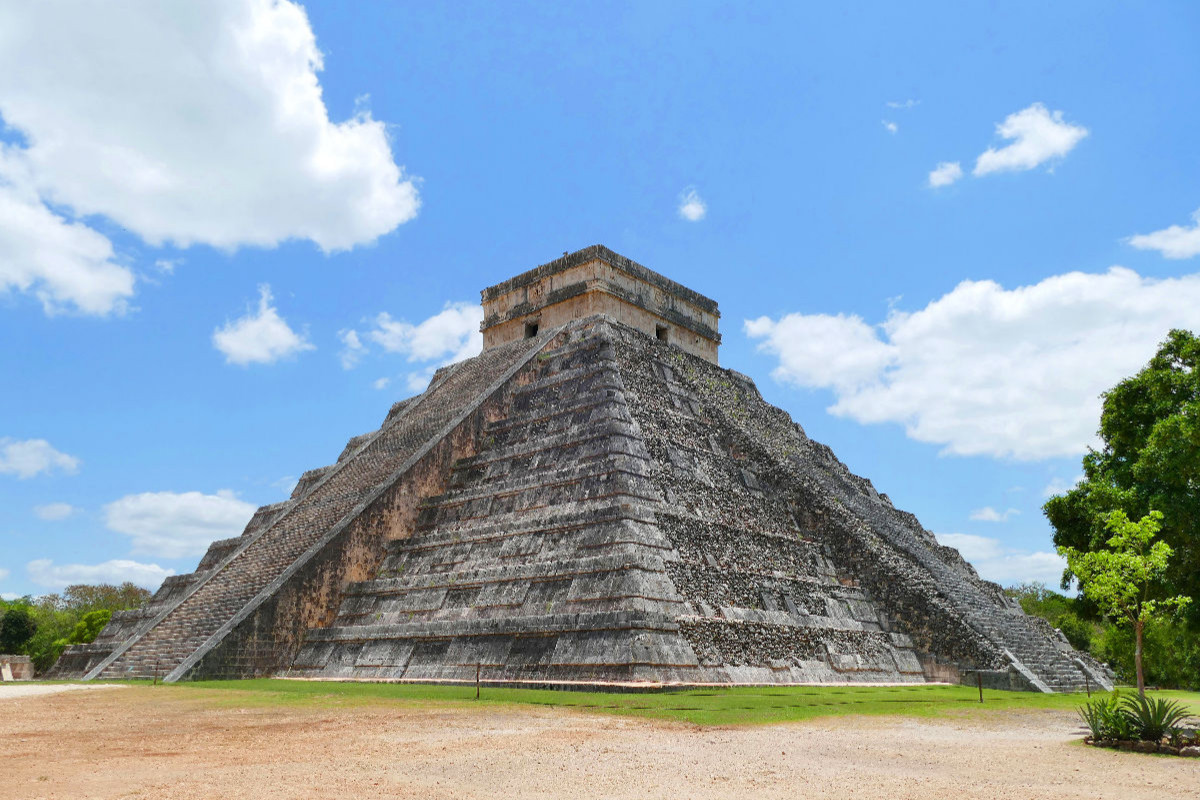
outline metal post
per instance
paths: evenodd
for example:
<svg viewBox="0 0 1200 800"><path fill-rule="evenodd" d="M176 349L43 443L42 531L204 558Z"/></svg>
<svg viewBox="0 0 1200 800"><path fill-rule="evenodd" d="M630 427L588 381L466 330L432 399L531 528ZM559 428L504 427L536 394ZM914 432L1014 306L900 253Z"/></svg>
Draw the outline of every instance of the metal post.
<svg viewBox="0 0 1200 800"><path fill-rule="evenodd" d="M977 672L977 678L979 693L979 702L982 703L984 702L983 695L982 672Z"/></svg>
<svg viewBox="0 0 1200 800"><path fill-rule="evenodd" d="M1088 674L1085 669L1084 673L1085 681L1085 685L1087 690L1087 694L1089 698L1091 697L1090 684L1090 680Z"/></svg>
<svg viewBox="0 0 1200 800"><path fill-rule="evenodd" d="M476 681L476 699L478 700L480 697L480 682L481 662L477 662Z"/></svg>
<svg viewBox="0 0 1200 800"><path fill-rule="evenodd" d="M159 670L159 662L156 658L154 669L153 680L153 685L156 686L158 678Z"/></svg>

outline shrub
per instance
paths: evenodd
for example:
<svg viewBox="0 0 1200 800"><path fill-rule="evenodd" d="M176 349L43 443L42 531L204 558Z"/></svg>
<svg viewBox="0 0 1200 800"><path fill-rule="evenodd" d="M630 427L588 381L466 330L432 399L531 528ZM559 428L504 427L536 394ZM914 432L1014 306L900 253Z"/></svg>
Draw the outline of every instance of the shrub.
<svg viewBox="0 0 1200 800"><path fill-rule="evenodd" d="M1200 689L1200 634L1188 630L1183 622L1152 622L1145 627L1145 675L1148 684L1164 688ZM1107 625L1101 634L1093 640L1093 655L1112 665L1122 680L1131 683L1134 675L1133 648L1133 633L1129 628Z"/></svg>
<svg viewBox="0 0 1200 800"><path fill-rule="evenodd" d="M1183 735L1182 727L1190 717L1185 707L1181 703L1163 698L1142 697L1135 695L1123 697L1117 691L1105 698L1100 698L1079 707L1078 714L1089 729L1093 742L1136 739L1157 742L1169 734L1173 741L1180 740Z"/></svg>
<svg viewBox="0 0 1200 800"><path fill-rule="evenodd" d="M68 644L81 644L93 642L101 631L109 622L113 613L109 608L86 612L77 624L68 638Z"/></svg>
<svg viewBox="0 0 1200 800"><path fill-rule="evenodd" d="M40 601L32 610L38 625L38 630L28 643L25 651L31 658L38 674L51 668L61 653L62 647L57 646L57 641L70 635L81 616L77 613L57 610Z"/></svg>
<svg viewBox="0 0 1200 800"><path fill-rule="evenodd" d="M1111 721L1111 717L1116 707L1116 695L1104 698L1089 702L1078 708L1079 715L1088 728L1093 741L1101 741L1115 738Z"/></svg>
<svg viewBox="0 0 1200 800"><path fill-rule="evenodd" d="M1157 742L1170 732L1180 728L1190 717L1186 709L1181 703L1163 698L1131 696L1125 698L1120 710L1129 720L1133 735L1142 740Z"/></svg>
<svg viewBox="0 0 1200 800"><path fill-rule="evenodd" d="M11 604L0 616L0 653L13 654L24 653L29 640L35 635L38 627L31 610L28 606L17 604Z"/></svg>
<svg viewBox="0 0 1200 800"><path fill-rule="evenodd" d="M1056 625L1073 647L1084 652L1090 652L1091 648L1093 635L1096 629L1096 624L1081 619L1073 612L1066 612L1058 618Z"/></svg>
<svg viewBox="0 0 1200 800"><path fill-rule="evenodd" d="M1118 740L1126 740L1134 737L1133 723L1121 704L1121 696L1119 692L1115 692L1106 698L1102 698L1089 703L1079 709L1080 715L1091 732L1093 741Z"/></svg>

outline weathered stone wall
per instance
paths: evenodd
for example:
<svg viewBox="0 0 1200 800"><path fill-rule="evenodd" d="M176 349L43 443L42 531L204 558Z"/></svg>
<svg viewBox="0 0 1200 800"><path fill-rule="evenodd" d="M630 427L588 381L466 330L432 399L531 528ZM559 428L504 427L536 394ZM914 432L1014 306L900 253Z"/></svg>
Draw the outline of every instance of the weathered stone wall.
<svg viewBox="0 0 1200 800"><path fill-rule="evenodd" d="M145 611L114 621L97 650L110 649L88 674L143 677L166 664L169 679L279 674L325 677L471 681L479 668L487 680L704 683L891 682L985 675L988 681L1045 690L1075 688L1093 668L1026 617L957 555L806 435L785 413L766 404L748 379L605 317L588 317L529 341L516 341L439 372L424 395L394 405L380 431L353 439L334 465L306 473L291 500L258 513L241 538L215 543L196 573L166 583Z"/></svg>
<svg viewBox="0 0 1200 800"><path fill-rule="evenodd" d="M327 627L333 622L345 587L376 575L390 541L407 538L415 529L422 499L442 492L456 462L473 455L483 429L505 403L505 396L523 379L518 374L509 385L489 397L437 443L398 480L356 516L350 524L320 546L320 550L265 590L269 595L242 619L235 619L219 645L185 672L187 678L223 678L270 674L290 668L309 630Z"/></svg>
<svg viewBox="0 0 1200 800"><path fill-rule="evenodd" d="M5 669L7 673L4 679L17 681L32 680L34 676L34 668L30 656L0 654L0 669Z"/></svg>
<svg viewBox="0 0 1200 800"><path fill-rule="evenodd" d="M349 587L334 626L310 632L291 674L369 678L470 680L480 668L486 680L659 680L696 669L696 658L678 636L678 598L662 564L671 547L655 529L652 507L659 497L647 481L647 456L625 407L611 344L597 330L610 322L573 322L569 342L542 351L529 368L529 380L510 395L504 415L489 424L481 439L479 453L456 464L445 491L428 497L412 537L393 543L376 577Z"/></svg>
<svg viewBox="0 0 1200 800"><path fill-rule="evenodd" d="M978 670L1021 673L1014 681L1040 690L1081 688L1085 680L1079 655L1047 635L993 584L982 580L954 549L940 546L910 513L899 511L866 480L850 473L824 445L811 441L786 413L765 403L749 379L684 355L663 350L675 374L688 390L686 402L698 416L711 420L720 433L711 449L723 449L742 466L744 483L767 498L785 499L801 537L811 540L839 571L839 581L851 581L886 617L885 627L906 633L924 656L935 655L941 664L935 677ZM680 440L680 431L671 431L669 439ZM740 503L734 513L754 506ZM631 346L642 346L635 336Z"/></svg>
<svg viewBox="0 0 1200 800"><path fill-rule="evenodd" d="M147 677L165 664L171 680L187 673L273 594L327 543L340 534L430 448L445 439L449 428L492 393L491 387L546 340L517 342L440 372L424 395L393 407L384 426L331 468L311 472L321 475L272 514L264 514L257 529L248 529L235 548L217 566L190 586L184 596L154 617L89 672L88 677ZM271 649L262 614L245 627L258 631L247 638L254 648ZM326 572L318 571L329 582L325 592L314 582L316 605L340 590ZM307 603L305 609L289 608L303 626L314 617ZM286 649L290 642L281 634L279 646ZM250 662L257 665L262 657L251 654Z"/></svg>
<svg viewBox="0 0 1200 800"><path fill-rule="evenodd" d="M484 335L484 349L523 338L527 323L536 323L543 328L556 327L577 319L604 314L655 339L661 326L670 344L716 363L720 336L717 332L719 317L716 303L600 246L577 252L482 291L485 319L481 327Z"/></svg>
<svg viewBox="0 0 1200 800"><path fill-rule="evenodd" d="M813 542L797 536L788 505L747 486L740 466L710 451L716 429L698 418L678 384L666 382L658 355L668 348L606 317L572 324L580 339L538 355L535 377L512 397L507 417L489 427L478 454L457 464L447 491L428 499L412 537L392 544L376 578L348 587L334 625L311 631L291 670L294 675L469 681L479 667L487 680L749 682L922 680L921 667L906 636L883 629L879 613L855 586L844 584ZM642 355L652 355L658 372L643 372ZM700 465L696 442L714 463Z"/></svg>
<svg viewBox="0 0 1200 800"><path fill-rule="evenodd" d="M654 476L665 501L658 514L658 524L676 550L667 567L679 592L688 601L681 622L682 634L700 658L706 680L741 683L855 681L919 681L924 677L908 636L891 628L887 618L848 574L826 556L819 542L796 525L787 496L771 490L757 479L758 465L738 438L738 432L708 408L709 398L679 377L679 364L704 363L613 325L610 335L614 336L629 405L651 453ZM713 370L729 388L747 379L719 368Z"/></svg>

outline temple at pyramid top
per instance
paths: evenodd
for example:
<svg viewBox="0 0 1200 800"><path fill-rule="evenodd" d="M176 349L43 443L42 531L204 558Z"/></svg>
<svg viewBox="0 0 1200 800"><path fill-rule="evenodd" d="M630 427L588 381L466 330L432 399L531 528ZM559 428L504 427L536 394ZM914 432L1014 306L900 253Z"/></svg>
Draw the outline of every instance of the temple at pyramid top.
<svg viewBox="0 0 1200 800"><path fill-rule="evenodd" d="M716 364L721 337L718 331L719 310L716 302L601 245L593 245L537 267L481 291L485 319L481 324L485 351L513 341L538 336L538 332L596 314L606 314L624 324Z"/></svg>

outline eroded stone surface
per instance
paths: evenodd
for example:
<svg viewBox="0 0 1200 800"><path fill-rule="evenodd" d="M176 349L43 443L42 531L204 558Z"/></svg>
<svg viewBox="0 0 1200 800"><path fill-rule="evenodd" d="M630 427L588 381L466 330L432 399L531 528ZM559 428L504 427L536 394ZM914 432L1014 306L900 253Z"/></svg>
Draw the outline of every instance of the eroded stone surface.
<svg viewBox="0 0 1200 800"><path fill-rule="evenodd" d="M379 431L354 437L332 465L304 473L289 501L260 509L241 537L214 543L194 574L169 578L145 609L117 614L94 644L70 648L56 668L57 676L226 677L266 674L376 679L473 680L478 668L489 680L724 683L984 681L987 686L1055 691L1109 683L1112 675L1072 650L1060 635L1028 616L908 514L855 475L781 411L764 402L750 379L601 315L505 344L436 373L427 392L393 406Z"/></svg>

